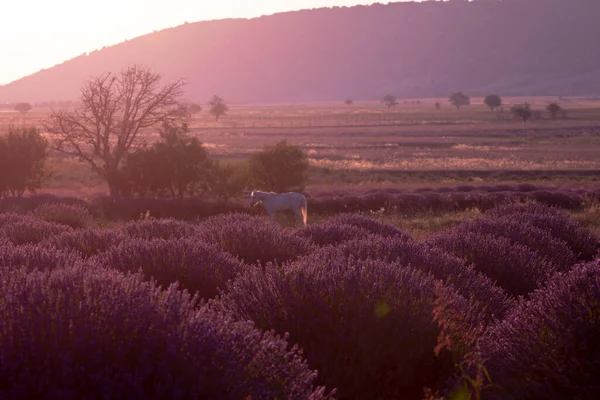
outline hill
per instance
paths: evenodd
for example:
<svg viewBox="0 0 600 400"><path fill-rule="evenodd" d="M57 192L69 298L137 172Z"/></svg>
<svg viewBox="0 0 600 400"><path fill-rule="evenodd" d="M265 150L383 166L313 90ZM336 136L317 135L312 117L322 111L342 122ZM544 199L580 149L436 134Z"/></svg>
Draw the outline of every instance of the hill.
<svg viewBox="0 0 600 400"><path fill-rule="evenodd" d="M187 98L205 101L215 93L234 103L302 102L307 101L340 101L349 96L361 100L375 100L388 93L401 97L436 97L460 90L473 95L483 95L495 92L502 95L588 95L600 93L600 53L598 49L600 2L592 0L482 0L469 2L452 0L448 2L396 3L385 5L325 8L284 13L252 19L230 19L190 23L156 32L81 56L0 87L0 101L24 101L33 102L77 99L82 82L89 77L108 71L117 71L132 63L145 64L162 73L168 81L182 77L188 81Z"/></svg>

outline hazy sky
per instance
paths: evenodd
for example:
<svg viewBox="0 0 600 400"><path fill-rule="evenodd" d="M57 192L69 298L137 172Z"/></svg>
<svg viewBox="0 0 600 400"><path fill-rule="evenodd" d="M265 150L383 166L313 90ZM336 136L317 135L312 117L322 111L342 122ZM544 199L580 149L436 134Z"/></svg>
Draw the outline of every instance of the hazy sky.
<svg viewBox="0 0 600 400"><path fill-rule="evenodd" d="M3 0L0 4L0 85L55 65L73 57L147 33L188 22L235 17L249 18L277 12L310 8L378 3L388 3L387 0L373 1L345 0L77 0Z"/></svg>

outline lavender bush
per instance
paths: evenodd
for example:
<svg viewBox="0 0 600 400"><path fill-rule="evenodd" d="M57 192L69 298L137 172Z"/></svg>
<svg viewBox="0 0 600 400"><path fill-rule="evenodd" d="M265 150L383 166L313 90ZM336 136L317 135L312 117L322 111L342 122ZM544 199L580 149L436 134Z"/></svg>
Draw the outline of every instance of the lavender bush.
<svg viewBox="0 0 600 400"><path fill-rule="evenodd" d="M493 284L490 278L476 271L470 266L464 264L462 260L436 248L432 248L423 243L409 240L402 236L384 237L373 235L367 239L346 241L335 246L325 247L309 255L298 260L297 264L308 267L315 265L326 268L329 263L337 259L351 257L357 260L365 260L370 259L397 263L404 266L409 266L430 274L446 283L472 302L472 306L477 309L482 316L480 323L486 325L496 318L501 318L511 305L504 290Z"/></svg>
<svg viewBox="0 0 600 400"><path fill-rule="evenodd" d="M224 250L234 255L247 263L254 263L258 261L264 263L271 261L283 262L295 259L299 256L307 253L313 249L310 240L296 235L293 230L285 229L263 217L246 215L246 214L237 213L222 215L210 218L200 224L196 236L198 240L219 245Z"/></svg>
<svg viewBox="0 0 600 400"><path fill-rule="evenodd" d="M150 239L156 238L169 239L173 239L190 237L194 235L196 231L195 226L187 222L170 219L146 219L148 220L134 221L126 223L121 226L121 231L128 236L133 238Z"/></svg>
<svg viewBox="0 0 600 400"><path fill-rule="evenodd" d="M323 223L307 225L295 233L300 237L309 239L314 245L323 246L337 244L349 240L363 238L368 236L371 234L366 230L352 225L342 224L338 224L327 221Z"/></svg>
<svg viewBox="0 0 600 400"><path fill-rule="evenodd" d="M508 293L514 296L527 295L542 284L556 271L555 266L527 247L513 242L506 237L461 231L460 233L441 233L426 240L427 244L441 249L465 260L466 264L473 264L476 270L483 273Z"/></svg>
<svg viewBox="0 0 600 400"><path fill-rule="evenodd" d="M492 399L591 399L600 397L600 385L597 378L600 374L600 348L597 341L600 336L600 264L596 261L575 266L572 271L555 276L545 287L535 292L530 300L520 303L504 320L490 330L481 340L481 351L492 380L498 386L485 397Z"/></svg>
<svg viewBox="0 0 600 400"><path fill-rule="evenodd" d="M69 226L73 228L84 228L93 224L93 218L89 211L83 206L77 204L61 203L48 203L40 205L33 210L33 215L38 219L46 221Z"/></svg>
<svg viewBox="0 0 600 400"><path fill-rule="evenodd" d="M128 236L118 230L105 229L87 228L62 233L45 239L40 242L38 246L47 247L54 247L66 251L70 251L78 253L82 258L88 258L103 252L127 240Z"/></svg>
<svg viewBox="0 0 600 400"><path fill-rule="evenodd" d="M408 240L411 237L390 224L378 221L361 215L344 213L339 215L334 216L328 219L327 222L336 225L341 224L354 226L365 230L370 233L386 237L391 236L397 236Z"/></svg>
<svg viewBox="0 0 600 400"><path fill-rule="evenodd" d="M0 240L0 268L4 270L12 270L24 268L28 271L39 270L52 270L74 265L81 261L80 257L74 253L57 249L52 247L46 248L36 245L29 244L16 246Z"/></svg>
<svg viewBox="0 0 600 400"><path fill-rule="evenodd" d="M187 239L168 240L156 239L150 241L139 239L129 239L120 245L112 248L92 260L90 264L114 268L120 271L136 272L140 270L147 279L153 279L164 288L175 282L192 293L198 293L201 298L210 298L217 295L219 289L224 289L226 282L234 277L242 269L242 264L234 256L221 250L218 246Z"/></svg>
<svg viewBox="0 0 600 400"><path fill-rule="evenodd" d="M4 224L0 229L0 236L4 236L10 240L14 245L31 244L35 244L40 242L43 240L62 233L72 231L72 228L64 225L48 222L32 217L24 217L19 220L14 222Z"/></svg>
<svg viewBox="0 0 600 400"><path fill-rule="evenodd" d="M490 211L488 215L498 218L510 219L520 223L526 223L538 228L546 231L553 237L566 243L580 261L591 261L596 258L600 249L600 239L589 229L582 226L563 211L556 208L547 206L537 203L527 203L523 204L514 204L498 207Z"/></svg>
<svg viewBox="0 0 600 400"><path fill-rule="evenodd" d="M341 399L413 398L422 394L422 386L435 387L454 367L445 353L436 358L433 353L440 328L433 321L432 312L439 283L431 276L412 268L376 260L363 260L341 257L326 264L297 262L282 268L269 264L263 268L255 267L241 274L229 287L229 294L209 303L214 308L230 314L241 320L253 320L261 329L273 329L280 333L289 332L290 341L304 349L310 366L319 370L319 382L332 388L337 386Z"/></svg>
<svg viewBox="0 0 600 400"><path fill-rule="evenodd" d="M189 296L173 287L163 291L135 276L125 276L113 270L74 267L55 271L28 273L22 270L1 275L0 290L3 296L0 306L0 398L10 400L39 398L54 399L222 399L324 399L323 390L312 387L317 374L309 369L296 348L289 349L285 340L270 333L263 333L248 322L236 322L203 307L193 310Z"/></svg>
<svg viewBox="0 0 600 400"><path fill-rule="evenodd" d="M493 235L507 238L513 243L520 244L526 246L537 253L548 261L554 264L558 270L567 270L577 262L577 258L565 242L554 238L547 232L541 229L535 227L527 223L519 222L508 219L488 218L484 217L476 220L466 221L449 230L449 234L459 236L471 233L479 235Z"/></svg>

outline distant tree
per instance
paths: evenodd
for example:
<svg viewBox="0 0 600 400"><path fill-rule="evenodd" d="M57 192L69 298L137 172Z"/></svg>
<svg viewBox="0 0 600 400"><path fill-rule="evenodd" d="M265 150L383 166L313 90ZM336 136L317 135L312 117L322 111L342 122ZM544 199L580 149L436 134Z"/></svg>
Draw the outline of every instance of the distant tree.
<svg viewBox="0 0 600 400"><path fill-rule="evenodd" d="M208 103L210 107L210 113L214 116L216 121L222 116L226 115L226 114L229 109L224 100L215 94L212 99Z"/></svg>
<svg viewBox="0 0 600 400"><path fill-rule="evenodd" d="M386 105L388 110L390 110L390 109L398 104L396 97L392 95L385 95L381 100L382 103Z"/></svg>
<svg viewBox="0 0 600 400"><path fill-rule="evenodd" d="M435 102L434 106L436 110L440 110L441 108L441 104L439 102Z"/></svg>
<svg viewBox="0 0 600 400"><path fill-rule="evenodd" d="M525 105L515 105L511 107L511 113L517 117L522 119L524 124L525 123L531 118L533 114L528 103L523 104Z"/></svg>
<svg viewBox="0 0 600 400"><path fill-rule="evenodd" d="M494 110L502 105L502 102L500 96L493 94L485 97L484 102L490 109L493 113Z"/></svg>
<svg viewBox="0 0 600 400"><path fill-rule="evenodd" d="M249 176L251 183L259 189L278 192L283 192L293 190L303 190L306 184L308 168L309 168L308 157L297 145L289 144L285 139L272 146L265 146L263 150L253 155L249 162Z"/></svg>
<svg viewBox="0 0 600 400"><path fill-rule="evenodd" d="M7 135L0 136L0 197L7 195L20 196L27 190L32 192L41 187L42 183L50 176L45 166L45 162L48 156L47 150L48 146L47 141L42 137L37 129L33 127L29 128L25 127L17 128L10 126Z"/></svg>
<svg viewBox="0 0 600 400"><path fill-rule="evenodd" d="M198 113L202 111L202 107L198 104L193 103L188 105L187 106L187 110L190 114L194 114Z"/></svg>
<svg viewBox="0 0 600 400"><path fill-rule="evenodd" d="M14 107L15 110L23 114L27 113L28 112L32 109L32 105L29 103L21 102L23 103L17 103Z"/></svg>
<svg viewBox="0 0 600 400"><path fill-rule="evenodd" d="M141 135L147 130L164 124L175 125L186 122L189 116L180 100L184 83L180 80L163 86L159 86L161 75L153 72L147 67L131 66L116 75L109 73L90 79L82 86L80 105L73 110L65 109L52 113L46 128L54 139L56 148L59 152L77 157L81 161L87 163L89 167L107 182L111 196L118 196L121 181L120 170L126 156L144 144Z"/></svg>
<svg viewBox="0 0 600 400"><path fill-rule="evenodd" d="M457 108L457 110L462 106L466 106L470 104L470 97L466 95L461 92L456 92L449 97L449 103L453 105Z"/></svg>
<svg viewBox="0 0 600 400"><path fill-rule="evenodd" d="M349 108L352 104L353 106L353 100L351 98L347 98L344 102Z"/></svg>
<svg viewBox="0 0 600 400"><path fill-rule="evenodd" d="M562 108L559 104L555 103L552 103L548 105L546 109L550 114L552 118L556 118L556 117L561 110L562 112Z"/></svg>
<svg viewBox="0 0 600 400"><path fill-rule="evenodd" d="M150 147L144 147L127 157L125 166L122 173L122 177L125 191L142 196L150 195L158 197L169 197L182 199L187 196L191 196L206 190L208 186L208 176L210 165L208 154L201 143L197 138L189 136L188 125L172 126L165 124L159 132L161 140L155 143Z"/></svg>

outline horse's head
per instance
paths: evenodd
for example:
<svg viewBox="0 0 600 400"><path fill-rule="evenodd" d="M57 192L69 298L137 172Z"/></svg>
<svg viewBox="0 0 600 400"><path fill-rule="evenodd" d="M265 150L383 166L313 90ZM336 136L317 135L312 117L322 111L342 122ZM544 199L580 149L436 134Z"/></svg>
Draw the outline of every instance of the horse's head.
<svg viewBox="0 0 600 400"><path fill-rule="evenodd" d="M259 202L262 200L256 195L255 191L250 192L249 203L250 206L254 206Z"/></svg>

